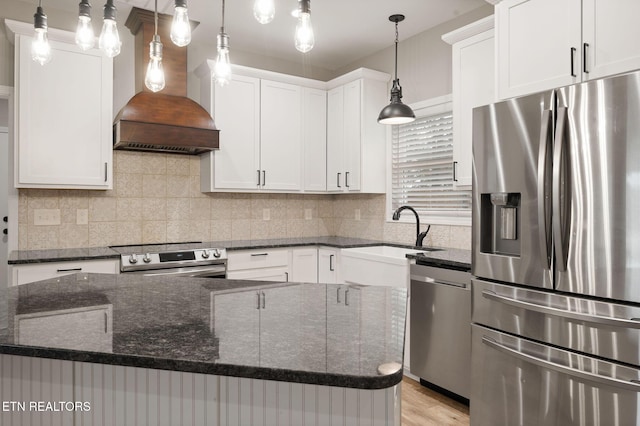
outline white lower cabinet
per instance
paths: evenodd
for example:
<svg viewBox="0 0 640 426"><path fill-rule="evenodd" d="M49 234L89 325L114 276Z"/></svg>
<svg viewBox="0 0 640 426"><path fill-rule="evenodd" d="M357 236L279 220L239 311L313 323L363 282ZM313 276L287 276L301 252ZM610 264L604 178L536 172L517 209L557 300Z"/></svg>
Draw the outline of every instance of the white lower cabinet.
<svg viewBox="0 0 640 426"><path fill-rule="evenodd" d="M339 258L340 250L335 248L321 247L318 250L318 283L338 283Z"/></svg>
<svg viewBox="0 0 640 426"><path fill-rule="evenodd" d="M293 248L291 252L291 281L295 282L318 283L318 250L315 246L311 248Z"/></svg>
<svg viewBox="0 0 640 426"><path fill-rule="evenodd" d="M250 250L228 251L227 270L227 278L232 279L274 281L279 281L284 282L289 281L289 264L290 250L286 248L277 248L279 249Z"/></svg>
<svg viewBox="0 0 640 426"><path fill-rule="evenodd" d="M14 265L11 267L12 273L12 285L19 285L37 281L49 279L77 273L94 273L115 274L119 274L119 259L106 259L102 260L73 261L67 262L50 262L35 264L28 264Z"/></svg>

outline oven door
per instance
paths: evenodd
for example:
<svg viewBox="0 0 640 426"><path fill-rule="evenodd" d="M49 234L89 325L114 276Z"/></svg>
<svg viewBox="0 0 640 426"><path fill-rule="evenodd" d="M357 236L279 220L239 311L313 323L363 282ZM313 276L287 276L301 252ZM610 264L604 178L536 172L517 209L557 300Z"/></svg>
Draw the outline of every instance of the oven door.
<svg viewBox="0 0 640 426"><path fill-rule="evenodd" d="M146 276L164 276L187 277L219 278L226 278L226 264L219 264L217 265L209 265L197 267L198 266L185 267L148 270L125 272L128 273L140 274Z"/></svg>
<svg viewBox="0 0 640 426"><path fill-rule="evenodd" d="M525 426L618 425L636 425L640 419L640 370L619 364L571 352L491 330L477 325L472 325L472 377L470 414L472 426L517 425Z"/></svg>

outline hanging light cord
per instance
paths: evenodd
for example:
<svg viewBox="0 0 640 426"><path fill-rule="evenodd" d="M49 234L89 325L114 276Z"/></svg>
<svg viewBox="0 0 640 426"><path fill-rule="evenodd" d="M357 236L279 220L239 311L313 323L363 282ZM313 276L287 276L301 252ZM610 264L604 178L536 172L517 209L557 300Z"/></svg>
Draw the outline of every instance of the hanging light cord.
<svg viewBox="0 0 640 426"><path fill-rule="evenodd" d="M158 1L156 0L155 1L154 17L154 21L155 29L154 27L155 35L157 35L158 23L158 15L157 11L158 7Z"/></svg>
<svg viewBox="0 0 640 426"><path fill-rule="evenodd" d="M395 24L395 75L394 79L397 80L398 58L398 21L396 21Z"/></svg>
<svg viewBox="0 0 640 426"><path fill-rule="evenodd" d="M222 0L222 21L221 32L224 33L224 29L225 9L225 0Z"/></svg>

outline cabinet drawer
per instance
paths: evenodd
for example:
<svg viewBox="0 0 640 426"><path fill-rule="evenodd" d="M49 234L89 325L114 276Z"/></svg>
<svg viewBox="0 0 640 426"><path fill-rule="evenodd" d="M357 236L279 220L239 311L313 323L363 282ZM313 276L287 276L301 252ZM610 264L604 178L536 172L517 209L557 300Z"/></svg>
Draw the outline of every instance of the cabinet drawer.
<svg viewBox="0 0 640 426"><path fill-rule="evenodd" d="M31 265L21 265L13 267L13 285L19 285L37 281L44 280L77 273L94 273L119 274L119 260L115 259L108 260L83 261L71 262L54 262Z"/></svg>
<svg viewBox="0 0 640 426"><path fill-rule="evenodd" d="M275 267L282 266L287 267L289 262L289 250L285 249L266 249L262 250L258 249L257 250L229 251L228 256L227 270L231 271Z"/></svg>

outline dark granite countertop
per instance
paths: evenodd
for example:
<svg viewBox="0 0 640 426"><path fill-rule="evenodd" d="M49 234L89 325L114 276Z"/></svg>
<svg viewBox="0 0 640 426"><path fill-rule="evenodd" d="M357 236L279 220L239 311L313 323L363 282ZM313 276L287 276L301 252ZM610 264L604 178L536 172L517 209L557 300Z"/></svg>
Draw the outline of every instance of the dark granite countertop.
<svg viewBox="0 0 640 426"><path fill-rule="evenodd" d="M197 278L147 277L139 275L77 274L0 290L0 299L7 302L8 315L0 318L0 353L98 363L355 388L374 389L391 387L401 381L406 305L406 289L383 287L282 283ZM396 367L382 374L377 368L390 365ZM337 303L337 289L342 291L342 303ZM344 303L347 288L349 304Z"/></svg>
<svg viewBox="0 0 640 426"><path fill-rule="evenodd" d="M172 243L172 249L190 249L216 247L223 247L230 251L236 250L259 249L319 245L340 248L349 248L382 245L409 248L421 248L402 244L377 240L341 237L310 237L306 238L291 238L252 240L195 242L176 245ZM106 247L70 249L33 250L14 251L10 253L8 264L46 263L47 262L93 260L113 258L117 259L123 253L142 252L141 246L116 246L112 248ZM416 262L433 266L463 268L470 269L471 261L471 252L466 250L443 248L437 250L414 255L406 255L412 259L416 259ZM157 251L165 251L166 244L157 244Z"/></svg>

